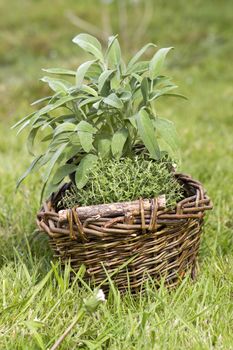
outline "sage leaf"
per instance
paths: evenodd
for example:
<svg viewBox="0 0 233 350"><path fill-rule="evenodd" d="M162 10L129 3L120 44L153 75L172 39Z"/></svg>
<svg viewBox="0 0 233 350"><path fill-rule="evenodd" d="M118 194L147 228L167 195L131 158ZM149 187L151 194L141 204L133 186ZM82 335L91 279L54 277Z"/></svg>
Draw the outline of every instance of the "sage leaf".
<svg viewBox="0 0 233 350"><path fill-rule="evenodd" d="M18 188L24 179L34 170L35 170L37 164L42 157L44 155L39 155L41 156L37 156L32 162L29 167L25 172L18 180L16 185L16 189L18 189Z"/></svg>
<svg viewBox="0 0 233 350"><path fill-rule="evenodd" d="M80 131L92 133L94 133L98 130L94 127L92 127L94 126L86 121L82 120L83 121L80 121L76 127L76 129L74 130Z"/></svg>
<svg viewBox="0 0 233 350"><path fill-rule="evenodd" d="M98 152L102 159L109 156L111 148L111 137L104 136L100 138L99 137L97 144L97 146Z"/></svg>
<svg viewBox="0 0 233 350"><path fill-rule="evenodd" d="M91 60L93 61L89 61L85 62L78 67L76 74L76 83L77 87L81 87L82 84L85 77L85 75L90 67L92 67L90 66L96 62L96 60Z"/></svg>
<svg viewBox="0 0 233 350"><path fill-rule="evenodd" d="M119 159L121 157L124 146L126 141L128 137L128 130L125 128L121 128L123 129L119 130L113 135L111 144L111 148L113 156Z"/></svg>
<svg viewBox="0 0 233 350"><path fill-rule="evenodd" d="M48 96L37 100L32 103L31 102L31 106L34 106L35 105L43 102L51 99L53 96Z"/></svg>
<svg viewBox="0 0 233 350"><path fill-rule="evenodd" d="M98 130L89 123L85 121L82 121L77 125L76 130L77 130L81 145L82 146L84 151L88 153L93 147L92 143L93 141L93 134Z"/></svg>
<svg viewBox="0 0 233 350"><path fill-rule="evenodd" d="M151 157L154 159L159 159L160 155L159 145L158 144L156 138L155 129L153 123L148 114L145 110L141 109L137 115L136 120L138 128L139 135L145 145L145 146L149 152Z"/></svg>
<svg viewBox="0 0 233 350"><path fill-rule="evenodd" d="M103 61L102 47L101 46L100 42L94 37L91 35L82 33L78 35L72 40L72 41L79 46L84 50L89 53L91 54L101 61Z"/></svg>
<svg viewBox="0 0 233 350"><path fill-rule="evenodd" d="M51 74L62 75L71 76L75 76L76 74L76 72L72 70L60 68L44 68L41 70Z"/></svg>
<svg viewBox="0 0 233 350"><path fill-rule="evenodd" d="M178 136L173 122L169 120L162 118L160 118L156 117L153 122L158 132L163 140L170 146L174 153L177 152L177 151L179 147Z"/></svg>
<svg viewBox="0 0 233 350"><path fill-rule="evenodd" d="M119 67L119 66L121 62L121 51L119 43L117 39L117 36L113 36L109 38L109 43L107 52L106 57L107 55L108 65L111 67Z"/></svg>
<svg viewBox="0 0 233 350"><path fill-rule="evenodd" d="M98 159L99 158L95 155L91 154L87 154L87 155L83 157L78 166L75 175L75 182L78 189L80 189L84 187L88 180L88 176L89 172L93 166L94 166Z"/></svg>
<svg viewBox="0 0 233 350"><path fill-rule="evenodd" d="M35 129L35 127L31 129L31 131L29 133L27 140L27 147L29 154L34 155L33 152L33 147L35 138L38 132L40 127L39 126L37 127Z"/></svg>
<svg viewBox="0 0 233 350"><path fill-rule="evenodd" d="M45 184L46 184L49 177L53 169L53 168L58 160L58 159L62 154L64 150L68 143L63 143L53 154L51 158L43 175L43 180Z"/></svg>
<svg viewBox="0 0 233 350"><path fill-rule="evenodd" d="M52 184L58 184L68 175L72 173L76 170L77 166L78 165L72 164L65 164L57 169L54 175L52 180Z"/></svg>
<svg viewBox="0 0 233 350"><path fill-rule="evenodd" d="M159 74L163 65L167 54L173 47L168 47L170 48L163 48L157 51L151 60L149 66L149 75L151 79L155 79Z"/></svg>
<svg viewBox="0 0 233 350"><path fill-rule="evenodd" d="M104 73L103 71L99 77L98 82L98 90L101 94L103 88L105 84L114 72L116 70L105 70Z"/></svg>
<svg viewBox="0 0 233 350"><path fill-rule="evenodd" d="M123 104L120 98L114 93L111 94L105 98L104 98L103 102L108 105L109 105L118 109L122 109L123 108Z"/></svg>
<svg viewBox="0 0 233 350"><path fill-rule="evenodd" d="M68 82L64 80L60 79L56 79L45 76L46 77L41 78L40 80L43 82L47 83L52 90L56 92L65 94L69 91L67 90L73 85Z"/></svg>
<svg viewBox="0 0 233 350"><path fill-rule="evenodd" d="M147 104L148 100L149 93L149 89L148 78L146 77L144 77L141 83L141 90L143 98L144 104L145 105Z"/></svg>
<svg viewBox="0 0 233 350"><path fill-rule="evenodd" d="M58 135L62 133L72 132L75 131L76 126L75 125L75 124L68 122L64 122L63 124L59 124L54 131L54 138Z"/></svg>
<svg viewBox="0 0 233 350"><path fill-rule="evenodd" d="M127 68L128 69L132 67L146 51L148 48L153 47L157 47L156 45L152 43L149 43L147 44L140 49L132 58L128 63Z"/></svg>

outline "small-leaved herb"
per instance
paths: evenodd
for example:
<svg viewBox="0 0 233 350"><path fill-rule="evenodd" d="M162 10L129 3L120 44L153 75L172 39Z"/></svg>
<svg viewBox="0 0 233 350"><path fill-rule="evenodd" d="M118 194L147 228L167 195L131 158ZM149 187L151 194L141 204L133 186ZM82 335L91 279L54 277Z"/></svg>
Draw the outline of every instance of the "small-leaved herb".
<svg viewBox="0 0 233 350"><path fill-rule="evenodd" d="M140 198L152 198L160 195L165 194L166 198L166 207L171 207L182 198L182 187L175 178L171 168L171 162L165 158L158 161L147 160L140 156L133 159L127 158L120 160L101 160L91 169L88 182L84 188L80 189L73 185L70 190L67 190L60 204L63 208L70 208L77 205L81 206L106 203L128 201L136 200Z"/></svg>

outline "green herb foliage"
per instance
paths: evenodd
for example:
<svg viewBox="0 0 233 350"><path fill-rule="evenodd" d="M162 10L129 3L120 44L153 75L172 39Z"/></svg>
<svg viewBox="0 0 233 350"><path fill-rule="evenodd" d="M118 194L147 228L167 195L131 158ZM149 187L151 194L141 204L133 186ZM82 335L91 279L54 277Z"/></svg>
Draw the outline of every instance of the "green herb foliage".
<svg viewBox="0 0 233 350"><path fill-rule="evenodd" d="M141 198L152 198L164 194L166 195L166 204L168 207L173 205L182 198L182 187L176 180L171 170L171 162L165 159L161 161L154 161L143 159L141 156L134 159L127 158L120 160L101 160L90 170L89 179L85 187L78 190L76 186L72 186L66 193L61 203L66 209L78 205L88 205L135 200Z"/></svg>
<svg viewBox="0 0 233 350"><path fill-rule="evenodd" d="M75 180L78 188L84 188L86 176L99 157L108 159L134 156L135 145L142 144L148 152L151 159L158 160L162 154L160 144L167 144L172 156L177 150L177 137L173 122L158 117L155 110L155 103L161 96L174 96L185 97L172 92L177 86L172 83L169 77L162 75L162 69L167 54L172 48L163 48L153 53L151 58L146 60L141 58L149 49L155 51L156 46L152 43L147 44L132 57L128 63L124 63L117 36L109 37L107 49L103 50L100 42L94 37L88 34L79 34L72 41L91 55L92 59L81 64L76 71L62 68L43 69L48 75L40 79L52 89L52 95L34 102L34 105L47 103L42 107L22 119L13 127L18 127L20 133L25 127L29 128L28 143L29 152L33 154L33 147L34 141L39 131L45 130L46 134L42 141L48 143L45 152L35 157L29 168L21 177L18 182L18 186L30 172L45 167L43 178L44 188L49 184L48 188L53 191L72 170L76 172Z"/></svg>

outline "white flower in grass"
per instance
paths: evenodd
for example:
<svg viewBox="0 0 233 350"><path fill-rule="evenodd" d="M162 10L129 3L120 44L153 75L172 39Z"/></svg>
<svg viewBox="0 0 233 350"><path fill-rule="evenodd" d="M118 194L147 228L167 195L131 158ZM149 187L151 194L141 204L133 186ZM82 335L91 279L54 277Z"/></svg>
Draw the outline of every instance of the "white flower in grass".
<svg viewBox="0 0 233 350"><path fill-rule="evenodd" d="M105 296L105 295L102 289L99 289L96 295L97 300L98 300L102 302L106 301Z"/></svg>
<svg viewBox="0 0 233 350"><path fill-rule="evenodd" d="M94 295L87 299L84 299L84 304L85 308L88 312L92 313L96 311L98 307L101 303L106 301L105 296L105 295L102 289L98 289L100 290L94 290Z"/></svg>

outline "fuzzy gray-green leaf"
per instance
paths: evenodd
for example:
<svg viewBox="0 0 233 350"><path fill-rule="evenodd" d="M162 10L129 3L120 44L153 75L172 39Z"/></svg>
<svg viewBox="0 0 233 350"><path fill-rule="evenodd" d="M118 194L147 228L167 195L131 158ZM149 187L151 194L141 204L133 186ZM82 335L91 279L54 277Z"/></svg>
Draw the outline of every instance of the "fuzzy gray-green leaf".
<svg viewBox="0 0 233 350"><path fill-rule="evenodd" d="M162 118L155 118L153 122L156 128L156 129L164 141L170 146L173 151L173 152L177 152L179 144L178 139L178 137L174 123L166 119Z"/></svg>
<svg viewBox="0 0 233 350"><path fill-rule="evenodd" d="M121 51L120 46L118 41L117 36L113 37L110 37L109 40L109 45L107 53L108 66L111 67L119 67L119 66L121 62Z"/></svg>
<svg viewBox="0 0 233 350"><path fill-rule="evenodd" d="M100 137L97 142L97 146L98 152L102 159L108 156L109 156L111 148L111 140L110 136L102 136L104 137Z"/></svg>
<svg viewBox="0 0 233 350"><path fill-rule="evenodd" d="M144 77L141 83L141 90L143 98L144 104L145 105L147 104L149 93L149 89L148 78L146 77Z"/></svg>
<svg viewBox="0 0 233 350"><path fill-rule="evenodd" d="M73 42L82 48L82 49L96 57L98 59L102 61L103 61L103 57L101 44L100 43L96 38L91 35L83 33L82 33L73 38Z"/></svg>
<svg viewBox="0 0 233 350"><path fill-rule="evenodd" d="M84 187L88 180L88 174L90 170L95 164L97 161L98 157L96 155L90 154L86 154L88 155L84 156L79 164L75 174L75 180L77 188L80 189Z"/></svg>
<svg viewBox="0 0 233 350"><path fill-rule="evenodd" d="M105 98L104 98L103 102L106 104L118 109L122 109L123 108L123 104L119 97L114 93L111 94Z"/></svg>
<svg viewBox="0 0 233 350"><path fill-rule="evenodd" d="M100 94L105 84L111 76L115 70L106 70L104 71L103 71L99 77L98 82L98 90Z"/></svg>
<svg viewBox="0 0 233 350"><path fill-rule="evenodd" d="M62 75L71 76L75 76L76 74L76 72L72 70L61 68L47 68L45 69L41 69L44 71L51 74Z"/></svg>
<svg viewBox="0 0 233 350"><path fill-rule="evenodd" d="M156 141L156 136L154 127L153 123L148 114L145 110L140 110L136 118L138 129L139 135L141 138L145 146L149 152L151 157L154 159L158 159L160 156L160 152L157 140Z"/></svg>
<svg viewBox="0 0 233 350"><path fill-rule="evenodd" d="M53 184L57 184L61 182L65 177L75 171L77 167L77 165L73 164L66 164L64 165L63 165L57 169L53 177L52 182Z"/></svg>
<svg viewBox="0 0 233 350"><path fill-rule="evenodd" d="M172 48L173 47L168 47L170 48L163 48L157 51L151 60L149 66L149 71L150 77L151 79L155 79L160 73L161 69L163 65L167 54Z"/></svg>
<svg viewBox="0 0 233 350"><path fill-rule="evenodd" d="M139 59L146 51L148 48L153 47L157 47L156 45L152 43L149 43L147 44L140 49L131 59L128 64L127 69L131 68Z"/></svg>
<svg viewBox="0 0 233 350"><path fill-rule="evenodd" d="M24 179L34 170L35 170L36 166L41 158L42 158L42 155L35 157L34 159L27 170L25 172L18 180L17 183L16 188L18 188Z"/></svg>
<svg viewBox="0 0 233 350"><path fill-rule="evenodd" d="M120 158L122 154L123 149L128 136L128 130L125 128L121 128L123 129L118 130L113 136L111 144L111 148L113 156L117 158Z"/></svg>
<svg viewBox="0 0 233 350"><path fill-rule="evenodd" d="M76 83L77 87L81 87L82 84L85 77L85 75L90 67L91 67L92 64L96 62L96 60L93 60L85 62L78 67L76 74Z"/></svg>
<svg viewBox="0 0 233 350"><path fill-rule="evenodd" d="M93 147L92 143L93 141L93 134L88 132L82 131L78 131L78 135L79 137L80 143L83 149L86 153L90 152L90 151Z"/></svg>
<svg viewBox="0 0 233 350"><path fill-rule="evenodd" d="M58 148L57 149L53 154L50 159L46 169L43 175L43 179L44 183L46 183L56 163L58 159L62 154L64 150L68 143L62 143L62 145Z"/></svg>

